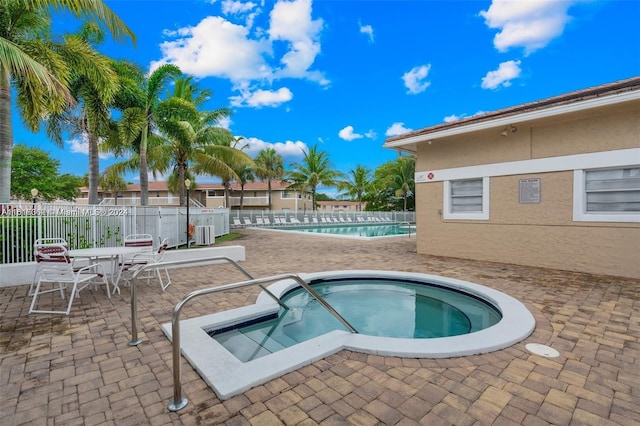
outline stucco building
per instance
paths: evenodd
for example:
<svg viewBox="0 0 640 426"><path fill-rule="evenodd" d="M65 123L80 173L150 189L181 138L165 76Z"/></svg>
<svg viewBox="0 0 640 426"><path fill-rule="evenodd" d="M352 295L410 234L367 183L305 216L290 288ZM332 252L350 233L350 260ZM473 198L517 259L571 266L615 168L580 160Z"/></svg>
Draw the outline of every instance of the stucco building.
<svg viewBox="0 0 640 426"><path fill-rule="evenodd" d="M199 183L190 190L190 199L193 204L209 208L227 207L234 210L240 208L241 202L243 209L252 210L264 210L269 208L269 190L267 182L256 181L245 183L244 192L238 183L232 183L227 206L223 185L219 183ZM289 184L281 181L271 181L271 198L272 210L286 210L297 211L312 210L311 193L288 190ZM99 190L99 196L101 200L106 200L108 204L131 205L140 205L140 184L128 184L125 190L114 192ZM148 199L148 205L179 206L179 195L171 192L164 181L149 182ZM88 200L88 188L84 187L81 191L82 196L76 199L77 204L86 204Z"/></svg>
<svg viewBox="0 0 640 426"><path fill-rule="evenodd" d="M640 76L431 127L387 139L384 147L416 155L416 211L418 252L428 254L640 278Z"/></svg>

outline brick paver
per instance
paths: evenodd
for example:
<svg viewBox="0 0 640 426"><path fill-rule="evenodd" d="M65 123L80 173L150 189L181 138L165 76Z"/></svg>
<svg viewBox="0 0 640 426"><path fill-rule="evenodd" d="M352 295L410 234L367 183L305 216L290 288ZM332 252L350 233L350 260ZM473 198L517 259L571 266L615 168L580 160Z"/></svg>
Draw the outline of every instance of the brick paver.
<svg viewBox="0 0 640 426"><path fill-rule="evenodd" d="M526 303L538 323L533 335L509 348L489 354L452 359L404 359L356 353L345 350L221 402L186 360L182 359L183 391L190 404L175 414L166 409L172 395L172 346L159 327L170 321L172 309L183 296L194 290L246 279L229 265L200 266L171 271L174 284L161 293L158 283L138 286L138 331L144 343L130 348L130 290L125 288L110 300L101 292L82 291L69 316L29 315L28 285L0 289L0 425L204 425L217 424L240 425L396 425L566 424L571 425L640 424L640 281L511 265L418 255L413 238L404 237L366 241L301 236L242 229L243 237L227 244L245 245L247 260L241 264L255 277L291 272L313 272L344 269L381 269L437 274L475 282L507 293ZM243 289L194 300L183 312L183 319L254 303L258 289ZM543 343L561 352L559 358L544 358L527 352L525 343ZM58 303L54 297L43 302Z"/></svg>

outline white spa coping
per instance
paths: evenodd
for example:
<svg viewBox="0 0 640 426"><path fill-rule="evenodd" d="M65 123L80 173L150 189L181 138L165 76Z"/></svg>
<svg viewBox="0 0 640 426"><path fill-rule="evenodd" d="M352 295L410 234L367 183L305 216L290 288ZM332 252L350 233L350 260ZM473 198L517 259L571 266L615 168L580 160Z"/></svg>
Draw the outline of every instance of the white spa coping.
<svg viewBox="0 0 640 426"><path fill-rule="evenodd" d="M298 274L308 282L315 279L369 278L405 279L435 284L471 294L494 305L502 313L502 318L497 324L482 330L459 336L425 339L396 338L364 335L337 330L248 362L242 362L207 334L206 330L217 329L278 312L280 306L262 291L255 304L218 313L180 321L181 352L221 400L226 399L344 349L370 354L411 358L451 358L486 353L506 348L528 337L535 329L535 319L526 307L518 300L503 293L475 283L433 275L403 272L368 270L342 270L325 272ZM283 280L270 285L268 289L278 297L299 285L293 280ZM172 339L171 322L162 325L163 332ZM188 303L183 310L189 310Z"/></svg>

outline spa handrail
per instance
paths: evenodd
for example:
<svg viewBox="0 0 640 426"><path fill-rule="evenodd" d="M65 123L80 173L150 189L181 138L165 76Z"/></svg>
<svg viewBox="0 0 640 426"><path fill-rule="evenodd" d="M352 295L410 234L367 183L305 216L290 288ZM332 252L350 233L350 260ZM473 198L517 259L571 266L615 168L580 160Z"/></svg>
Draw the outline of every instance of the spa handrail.
<svg viewBox="0 0 640 426"><path fill-rule="evenodd" d="M142 340L138 338L137 321L137 301L136 284L138 275L147 271L159 268L163 268L179 266L186 266L192 264L223 261L231 264L237 269L250 279L252 280L255 278L251 275L235 261L229 257L225 256L215 256L215 257L191 259L186 259L173 261L150 263L142 266L135 271L131 280L131 327L132 337L130 342L128 342L128 346L135 346L140 344ZM288 306L284 303L264 286L260 285L261 289L283 308L288 310Z"/></svg>
<svg viewBox="0 0 640 426"><path fill-rule="evenodd" d="M172 319L172 335L174 394L168 405L169 411L177 411L183 408L188 404L188 400L182 396L181 375L180 348L180 314L182 309L187 302L196 297L208 294L271 282L288 279L294 280L309 293L352 333L358 333L356 329L332 307L303 279L297 274L290 273L277 275L224 285L222 286L203 289L194 291L186 295L174 308Z"/></svg>

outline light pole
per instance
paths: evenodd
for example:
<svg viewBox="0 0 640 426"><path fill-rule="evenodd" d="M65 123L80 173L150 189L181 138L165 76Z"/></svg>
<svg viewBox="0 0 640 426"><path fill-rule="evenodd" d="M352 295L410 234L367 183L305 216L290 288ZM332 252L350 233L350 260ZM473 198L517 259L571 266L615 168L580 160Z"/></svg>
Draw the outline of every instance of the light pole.
<svg viewBox="0 0 640 426"><path fill-rule="evenodd" d="M188 249L190 244L189 227L190 223L189 220L189 196L191 183L190 179L185 179L184 183L186 190L186 212L187 228L186 233L187 231L187 247Z"/></svg>
<svg viewBox="0 0 640 426"><path fill-rule="evenodd" d="M32 188L30 192L32 197L33 209L35 210L36 197L37 197L39 191L35 188Z"/></svg>

